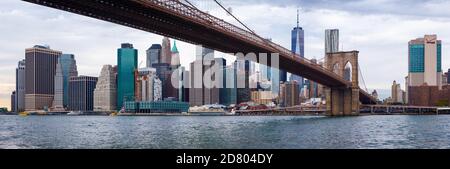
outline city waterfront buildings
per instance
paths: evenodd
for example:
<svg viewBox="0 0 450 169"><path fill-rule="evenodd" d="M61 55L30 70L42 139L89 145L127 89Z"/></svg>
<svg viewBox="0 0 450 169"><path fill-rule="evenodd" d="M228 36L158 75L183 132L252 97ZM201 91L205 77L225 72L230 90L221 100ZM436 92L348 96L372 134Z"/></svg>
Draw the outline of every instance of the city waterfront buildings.
<svg viewBox="0 0 450 169"><path fill-rule="evenodd" d="M251 101L257 104L261 104L268 105L274 103L275 99L275 98L272 92L270 91L252 91L251 94Z"/></svg>
<svg viewBox="0 0 450 169"><path fill-rule="evenodd" d="M116 107L117 101L117 66L108 65L104 65L99 76L94 92L94 110L97 111L112 111L117 110L117 105Z"/></svg>
<svg viewBox="0 0 450 169"><path fill-rule="evenodd" d="M83 76L79 76L77 77L70 77L69 82L69 110L76 111L93 111L94 109L94 92L98 79L97 77Z"/></svg>
<svg viewBox="0 0 450 169"><path fill-rule="evenodd" d="M437 39L437 35L426 35L422 38L419 38L409 41L408 45L408 49L409 57L408 56L409 68L408 75L405 79L407 80L407 92L408 104L414 105L427 106L431 106L435 105L438 101L447 98L437 99L438 93L442 88L442 42ZM427 98L425 96L431 96L436 97L435 99Z"/></svg>
<svg viewBox="0 0 450 169"><path fill-rule="evenodd" d="M326 29L325 32L325 53L332 53L339 52L339 30L337 29Z"/></svg>
<svg viewBox="0 0 450 169"><path fill-rule="evenodd" d="M54 79L56 71L56 67L58 60L62 53L62 52L50 49L50 46L43 46L37 45L32 48L26 49L25 74L25 109L28 111L49 109L52 105L54 94Z"/></svg>
<svg viewBox="0 0 450 169"><path fill-rule="evenodd" d="M132 101L128 101L124 103L125 112L130 113L179 113L188 112L189 108L189 103L185 102L173 101L154 101L150 102L148 101L140 102Z"/></svg>
<svg viewBox="0 0 450 169"><path fill-rule="evenodd" d="M134 99L135 91L134 87L135 87L134 71L137 69L138 51L134 49L132 44L124 43L118 50L118 55L117 62L118 66L117 70L118 74L117 81L117 110L120 110L123 106L123 101L133 101Z"/></svg>
<svg viewBox="0 0 450 169"><path fill-rule="evenodd" d="M20 61L19 60L16 70L16 82L15 99L14 103L15 103L14 107L14 111L17 112L21 112L25 110L25 67L26 63L25 64L25 59Z"/></svg>
<svg viewBox="0 0 450 169"><path fill-rule="evenodd" d="M197 45L196 48L196 60L191 63L190 64L190 77L189 102L191 106L201 106L206 104L210 104L211 99L204 100L206 99L207 95L210 95L210 89L206 89L205 84L204 78L206 70L209 70L214 59L214 50L202 47L201 45Z"/></svg>

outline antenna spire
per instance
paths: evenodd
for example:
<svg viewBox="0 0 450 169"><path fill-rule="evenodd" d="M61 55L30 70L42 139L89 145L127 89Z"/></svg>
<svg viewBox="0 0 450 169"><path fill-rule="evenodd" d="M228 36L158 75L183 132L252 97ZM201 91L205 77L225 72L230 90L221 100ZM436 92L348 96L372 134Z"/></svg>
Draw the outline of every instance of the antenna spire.
<svg viewBox="0 0 450 169"><path fill-rule="evenodd" d="M297 29L299 26L299 9L297 7Z"/></svg>

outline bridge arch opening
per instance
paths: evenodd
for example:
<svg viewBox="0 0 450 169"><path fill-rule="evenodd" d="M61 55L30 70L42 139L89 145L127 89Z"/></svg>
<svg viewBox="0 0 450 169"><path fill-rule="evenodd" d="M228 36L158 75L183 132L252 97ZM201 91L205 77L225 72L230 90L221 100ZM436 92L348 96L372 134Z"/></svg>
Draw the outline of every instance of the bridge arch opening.
<svg viewBox="0 0 450 169"><path fill-rule="evenodd" d="M333 66L333 67L332 71L337 74L340 74L340 68L338 67L340 67L339 63L335 63Z"/></svg>
<svg viewBox="0 0 450 169"><path fill-rule="evenodd" d="M352 81L352 65L349 60L345 65L344 70L344 79L348 81Z"/></svg>

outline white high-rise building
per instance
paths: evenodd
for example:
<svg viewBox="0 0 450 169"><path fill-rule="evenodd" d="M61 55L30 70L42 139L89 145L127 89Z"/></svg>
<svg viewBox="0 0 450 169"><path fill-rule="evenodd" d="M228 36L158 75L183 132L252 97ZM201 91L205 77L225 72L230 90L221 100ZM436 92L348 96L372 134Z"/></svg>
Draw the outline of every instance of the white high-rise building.
<svg viewBox="0 0 450 169"><path fill-rule="evenodd" d="M63 98L64 94L63 87L63 75L62 68L61 59L58 59L58 62L56 66L56 70L54 84L55 85L54 90L54 97L52 109L54 111L64 111L64 105Z"/></svg>
<svg viewBox="0 0 450 169"><path fill-rule="evenodd" d="M117 88L116 80L117 76L117 68L115 65L114 67L110 65L104 65L102 69L99 77L97 83L96 88L94 91L94 110L97 111L112 111L116 110Z"/></svg>

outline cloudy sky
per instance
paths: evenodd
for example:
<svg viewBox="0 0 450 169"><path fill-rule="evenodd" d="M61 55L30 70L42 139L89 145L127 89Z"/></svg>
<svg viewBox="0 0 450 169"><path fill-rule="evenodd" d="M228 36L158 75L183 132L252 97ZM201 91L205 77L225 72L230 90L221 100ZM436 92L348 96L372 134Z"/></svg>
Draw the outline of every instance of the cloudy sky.
<svg viewBox="0 0 450 169"><path fill-rule="evenodd" d="M449 48L450 32L450 1L444 0L303 0L249 0L245 1L237 0L222 0L224 6L231 7L234 14L261 36L269 38L285 47L290 48L290 32L296 24L296 11L299 7L301 12L300 23L305 31L305 54L307 58L323 58L324 44L324 30L330 28L340 28L340 38L342 50L360 50L360 64L366 85L370 89L377 89L383 91L382 95L389 96L388 90L393 80L398 80L404 88L404 78L407 74L407 41L428 34L437 34L439 39L443 40L443 70L450 68ZM0 0L0 107L9 107L10 102L9 97L15 86L15 68L19 60L24 58L24 49L37 44L48 44L53 49L75 54L80 74L85 75L98 76L102 65L107 64L116 64L116 50L122 42L129 42L134 44L139 51L139 60L144 61L145 51L152 43L161 43L161 36L101 21L16 0ZM234 20L223 12L210 0L191 0L200 8L208 11L212 14L236 24ZM187 66L195 57L195 47L189 43L177 42L183 66ZM224 56L217 52L216 56ZM226 59L233 59L226 56Z"/></svg>

